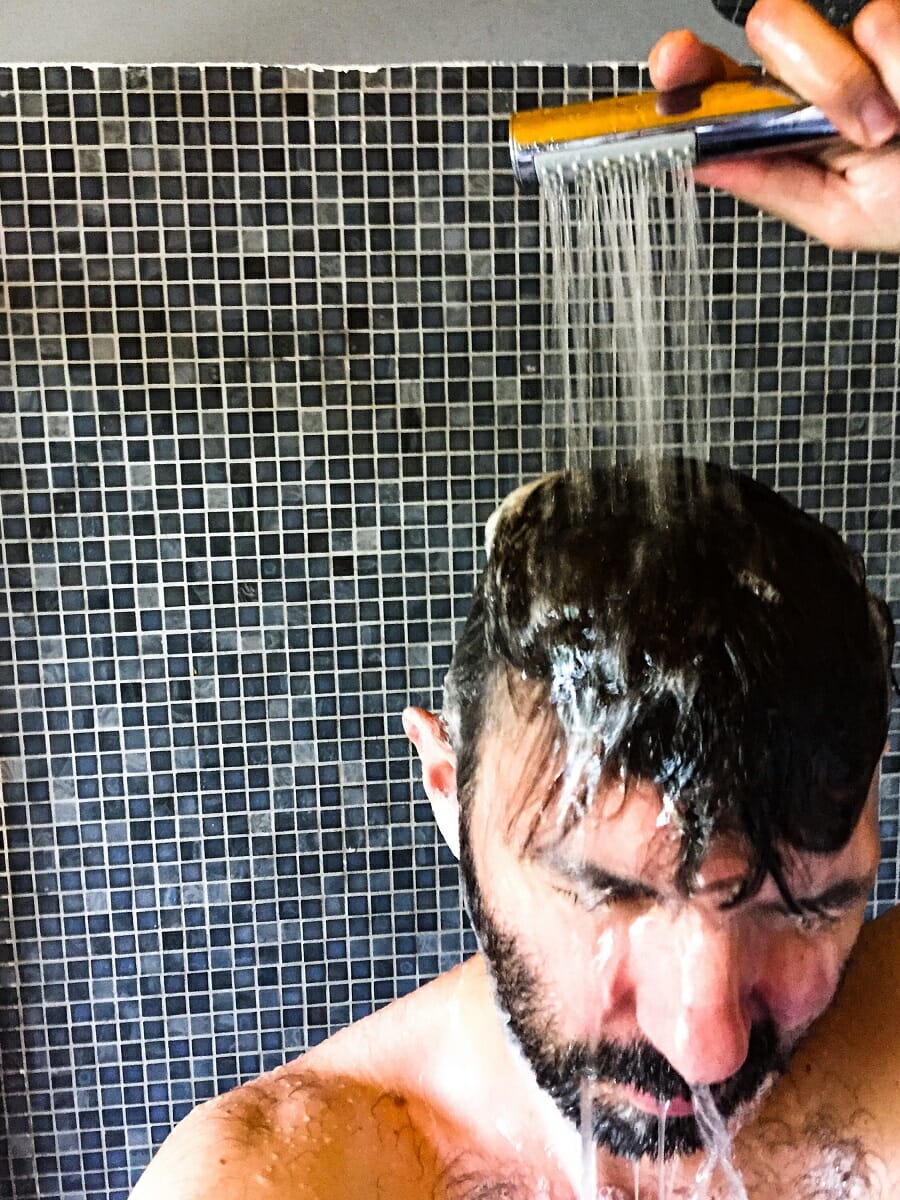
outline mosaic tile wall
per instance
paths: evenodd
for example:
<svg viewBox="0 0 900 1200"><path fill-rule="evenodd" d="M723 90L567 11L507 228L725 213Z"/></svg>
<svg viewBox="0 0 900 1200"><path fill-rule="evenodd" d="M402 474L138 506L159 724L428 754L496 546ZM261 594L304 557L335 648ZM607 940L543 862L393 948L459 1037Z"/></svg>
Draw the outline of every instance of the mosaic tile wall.
<svg viewBox="0 0 900 1200"><path fill-rule="evenodd" d="M454 963L470 948L450 856L438 846L398 719L406 700L433 705L478 564L479 529L502 493L543 466L542 398L553 385L543 369L541 243L536 200L516 195L507 165L505 116L514 108L636 87L638 67L421 67L370 72L227 67L0 69L0 221L3 285L0 319L0 462L4 611L0 673L3 768L0 1193L16 1200L124 1197L165 1133L198 1101L267 1069ZM704 204L722 368L713 407L717 449L827 516L865 552L875 584L897 600L900 542L896 527L898 263L832 254L719 198ZM884 864L874 907L897 902L897 755L884 776Z"/></svg>

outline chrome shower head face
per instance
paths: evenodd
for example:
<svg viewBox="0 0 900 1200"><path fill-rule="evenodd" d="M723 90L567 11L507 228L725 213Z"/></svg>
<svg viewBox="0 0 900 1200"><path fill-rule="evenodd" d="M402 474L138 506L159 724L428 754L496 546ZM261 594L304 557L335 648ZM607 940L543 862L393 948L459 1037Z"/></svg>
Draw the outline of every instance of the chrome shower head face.
<svg viewBox="0 0 900 1200"><path fill-rule="evenodd" d="M705 88L688 88L669 93L645 92L549 109L539 109L514 114L510 121L510 152L514 175L525 190L536 190L541 172L552 171L571 181L580 170L612 160L641 156L666 156L698 163L729 157L798 148L837 135L833 125L816 109L776 83L755 79L715 83Z"/></svg>

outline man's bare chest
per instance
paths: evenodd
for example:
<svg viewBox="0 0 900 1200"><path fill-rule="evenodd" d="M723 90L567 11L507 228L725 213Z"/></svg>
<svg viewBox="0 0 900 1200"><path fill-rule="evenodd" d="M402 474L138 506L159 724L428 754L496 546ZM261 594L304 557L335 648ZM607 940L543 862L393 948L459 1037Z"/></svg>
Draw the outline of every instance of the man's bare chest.
<svg viewBox="0 0 900 1200"><path fill-rule="evenodd" d="M437 1104L425 1104L398 1093L376 1092L365 1095L355 1086L342 1094L340 1102L306 1091L303 1124L285 1121L293 1200L425 1200L578 1200L584 1195L570 1163L568 1172L546 1152L546 1141L530 1126L519 1123L516 1136L498 1154L498 1113L462 1122L449 1118ZM823 1109L754 1120L744 1129L736 1156L751 1200L900 1200L891 1187L890 1172L871 1147L879 1143L864 1111L841 1105L833 1111ZM631 1164L618 1161L613 1171L597 1170L603 1200L658 1200L657 1163L641 1162L635 1189ZM673 1165L667 1172L669 1200L734 1200L736 1193L719 1178L697 1193L697 1161Z"/></svg>
<svg viewBox="0 0 900 1200"><path fill-rule="evenodd" d="M881 1163L851 1131L841 1134L825 1121L799 1141L791 1141L791 1131L783 1127L768 1128L757 1153L745 1160L742 1178L749 1200L877 1200L900 1200L900 1196L893 1194ZM378 1193L377 1200L397 1200L399 1195L431 1200L581 1200L588 1194L577 1178L568 1179L557 1172L524 1167L513 1161L500 1163L483 1161L473 1154L463 1154L438 1170L430 1184L417 1192L412 1180L400 1181L396 1177L388 1191ZM661 1172L657 1163L644 1160L635 1172L630 1164L626 1173L635 1183L623 1186L621 1170L614 1181L601 1175L598 1181L598 1200L658 1200L660 1179L666 1179L665 1194L669 1200L738 1200L739 1194L719 1172L700 1189L695 1171L670 1164Z"/></svg>

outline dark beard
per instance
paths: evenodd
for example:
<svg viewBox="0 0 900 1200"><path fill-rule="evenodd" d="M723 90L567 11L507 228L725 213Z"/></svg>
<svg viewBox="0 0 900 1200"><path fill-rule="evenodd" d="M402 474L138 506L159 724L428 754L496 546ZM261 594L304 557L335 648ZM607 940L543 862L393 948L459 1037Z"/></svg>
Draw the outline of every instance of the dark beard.
<svg viewBox="0 0 900 1200"><path fill-rule="evenodd" d="M485 906L475 873L467 830L462 831L460 865L471 918L493 978L497 1000L509 1020L509 1026L540 1087L552 1096L563 1115L581 1129L581 1084L588 1082L628 1085L660 1100L691 1099L691 1087L660 1052L647 1042L622 1045L611 1042L560 1044L543 999L540 983L511 935L500 929ZM720 1114L726 1121L760 1094L766 1084L786 1073L789 1059L772 1020L764 1020L751 1027L747 1058L739 1070L727 1080L709 1088ZM594 1141L618 1156L633 1159L659 1153L660 1119L629 1104L611 1104L594 1095L591 1106ZM705 1148L694 1116L666 1119L664 1134L664 1157L693 1155Z"/></svg>

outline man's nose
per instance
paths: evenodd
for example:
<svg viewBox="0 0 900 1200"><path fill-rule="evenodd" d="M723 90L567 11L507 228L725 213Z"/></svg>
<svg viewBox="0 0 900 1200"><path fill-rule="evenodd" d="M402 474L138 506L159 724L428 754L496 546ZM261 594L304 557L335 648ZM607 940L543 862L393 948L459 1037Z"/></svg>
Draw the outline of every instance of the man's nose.
<svg viewBox="0 0 900 1200"><path fill-rule="evenodd" d="M686 908L674 915L659 913L643 918L649 923L633 946L638 962L637 1019L641 1032L690 1084L710 1084L727 1079L743 1065L748 1051L751 1023L743 980L748 964L743 960L737 932L721 914L707 914Z"/></svg>

